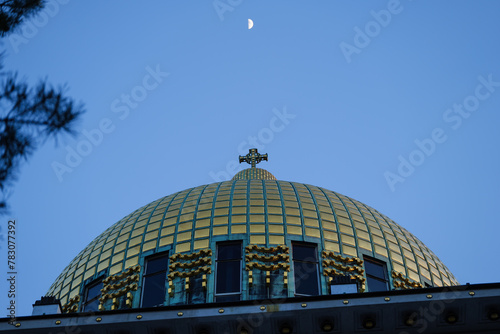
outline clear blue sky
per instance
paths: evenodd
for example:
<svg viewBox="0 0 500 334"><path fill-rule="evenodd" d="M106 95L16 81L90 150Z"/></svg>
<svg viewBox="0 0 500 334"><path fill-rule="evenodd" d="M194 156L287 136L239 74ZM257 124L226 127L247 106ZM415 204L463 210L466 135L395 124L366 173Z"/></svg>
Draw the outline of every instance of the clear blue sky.
<svg viewBox="0 0 500 334"><path fill-rule="evenodd" d="M269 161L260 164L279 179L301 182L334 190L370 205L409 230L434 251L462 283L500 282L498 259L500 226L497 214L500 198L500 86L499 1L486 1L268 1L230 0L210 1L142 1L61 1L42 17L28 24L14 38L3 39L5 66L34 82L46 76L52 84L68 84L68 94L85 103L87 112L77 126L78 135L60 137L57 146L47 141L23 166L10 198L11 216L18 221L19 314L31 314L31 304L38 300L73 257L101 232L130 212L160 197L197 185L215 182L213 175L222 180L227 169L234 173L231 161L250 147L253 136L261 153L269 153ZM3 306L7 288L1 279L0 301ZM73 150L87 155L81 158L67 156ZM254 28L247 30L248 18L254 20ZM95 135L91 145L83 133ZM3 234L7 219L3 217Z"/></svg>

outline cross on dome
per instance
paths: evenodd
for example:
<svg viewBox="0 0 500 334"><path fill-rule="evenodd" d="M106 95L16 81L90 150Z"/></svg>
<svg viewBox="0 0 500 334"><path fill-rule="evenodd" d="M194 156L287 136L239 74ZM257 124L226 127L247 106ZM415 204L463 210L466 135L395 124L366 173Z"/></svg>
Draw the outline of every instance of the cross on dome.
<svg viewBox="0 0 500 334"><path fill-rule="evenodd" d="M256 148L251 148L246 156L239 156L239 161L240 163L245 162L252 165L250 166L253 168L257 167L255 166L263 160L268 161L268 154L260 154Z"/></svg>

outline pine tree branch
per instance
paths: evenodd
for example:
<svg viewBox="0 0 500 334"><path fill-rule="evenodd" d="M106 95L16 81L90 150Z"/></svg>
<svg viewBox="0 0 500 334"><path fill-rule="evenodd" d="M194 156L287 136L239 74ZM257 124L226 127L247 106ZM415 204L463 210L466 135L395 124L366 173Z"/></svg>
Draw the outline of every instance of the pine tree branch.
<svg viewBox="0 0 500 334"><path fill-rule="evenodd" d="M45 4L46 0L6 0L0 3L0 36L5 36L12 32L13 30L23 22L23 20L32 16L42 9Z"/></svg>
<svg viewBox="0 0 500 334"><path fill-rule="evenodd" d="M28 158L34 151L36 147L48 138L55 137L60 133L66 132L71 134L74 124L85 111L82 104L78 104L72 99L64 94L65 88L55 89L47 85L46 80L42 81L32 89L25 81L18 79L16 73L2 72L2 59L4 54L0 52L0 78L2 82L0 86L0 193L3 197L0 201L0 214L7 212L8 208L6 199L8 195L10 186L17 177L18 168L21 161ZM23 21L39 12L45 4L46 0L0 0L0 37L6 36L14 31Z"/></svg>
<svg viewBox="0 0 500 334"><path fill-rule="evenodd" d="M0 118L0 122L4 123L9 123L15 125L36 125L41 126L48 125L48 123L46 122L30 120L19 119L11 118Z"/></svg>

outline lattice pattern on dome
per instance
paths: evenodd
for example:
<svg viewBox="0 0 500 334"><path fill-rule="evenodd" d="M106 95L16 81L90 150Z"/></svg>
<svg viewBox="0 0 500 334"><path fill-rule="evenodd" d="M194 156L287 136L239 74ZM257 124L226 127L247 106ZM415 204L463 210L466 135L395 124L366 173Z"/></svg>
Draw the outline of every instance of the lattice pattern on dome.
<svg viewBox="0 0 500 334"><path fill-rule="evenodd" d="M78 254L64 270L49 289L48 294L61 299L62 304L81 292L84 281L104 271L111 276L139 263L144 253L153 250L161 250L170 245L173 253L196 252L213 246L212 238L225 236L243 240L245 244L268 246L290 245L290 239L316 240L320 251L332 252L347 257L360 257L364 254L387 261L388 270L400 273L413 281L422 283L426 280L437 286L458 284L455 278L439 259L418 239L399 225L369 206L343 195L315 186L285 181L251 180L234 180L195 187L159 199L133 212L107 229Z"/></svg>
<svg viewBox="0 0 500 334"><path fill-rule="evenodd" d="M264 169L258 168L248 168L237 173L232 179L233 180L254 180L252 179L259 180L276 180L275 176L271 174L271 173Z"/></svg>

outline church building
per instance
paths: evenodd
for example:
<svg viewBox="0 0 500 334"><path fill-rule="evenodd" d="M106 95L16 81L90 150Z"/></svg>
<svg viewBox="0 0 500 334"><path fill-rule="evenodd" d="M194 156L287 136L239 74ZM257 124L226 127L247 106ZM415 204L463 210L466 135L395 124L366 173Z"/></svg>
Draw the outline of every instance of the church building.
<svg viewBox="0 0 500 334"><path fill-rule="evenodd" d="M345 333L500 333L500 283L461 285L442 261L413 234L375 209L354 199L322 187L278 179L268 171L256 166L269 157L251 148L249 154L238 158L251 166L227 181L198 186L168 195L133 211L100 234L71 261L40 300L35 302L32 316L0 319L0 333L60 333L145 334L180 333L187 334L232 333L236 334Z"/></svg>

